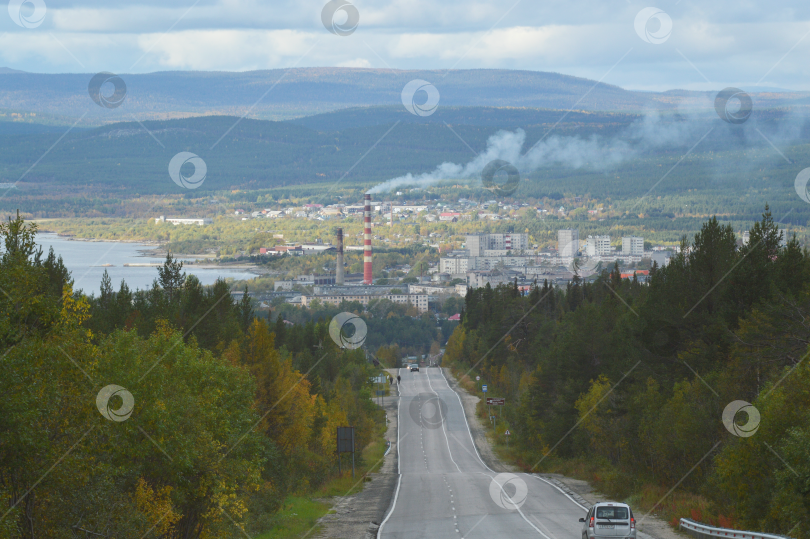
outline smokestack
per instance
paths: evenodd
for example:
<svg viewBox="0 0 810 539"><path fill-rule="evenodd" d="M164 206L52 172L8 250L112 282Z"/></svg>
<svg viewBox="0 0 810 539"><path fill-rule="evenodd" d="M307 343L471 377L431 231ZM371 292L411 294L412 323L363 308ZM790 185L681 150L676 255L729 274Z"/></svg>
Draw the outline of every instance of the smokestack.
<svg viewBox="0 0 810 539"><path fill-rule="evenodd" d="M373 283L372 263L371 210L371 194L364 194L364 257L363 274L364 272L363 284L370 285Z"/></svg>
<svg viewBox="0 0 810 539"><path fill-rule="evenodd" d="M342 228L337 228L337 253L336 260L335 283L337 285L344 285L344 260L343 253L344 247L343 236L343 232Z"/></svg>

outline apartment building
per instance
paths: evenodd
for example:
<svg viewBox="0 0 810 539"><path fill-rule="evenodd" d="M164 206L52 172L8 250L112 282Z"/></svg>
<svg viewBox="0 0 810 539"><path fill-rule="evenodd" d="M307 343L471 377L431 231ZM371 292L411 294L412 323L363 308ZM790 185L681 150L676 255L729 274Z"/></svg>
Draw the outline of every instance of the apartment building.
<svg viewBox="0 0 810 539"><path fill-rule="evenodd" d="M492 255L497 256L507 251L524 251L529 249L529 239L527 233L497 233L493 234L479 234L466 236L466 248L471 257ZM499 251L499 253L488 253L488 251Z"/></svg>
<svg viewBox="0 0 810 539"><path fill-rule="evenodd" d="M301 302L304 307L309 307L314 299L324 303L328 303L337 306L344 301L355 301L367 306L371 301L375 300L386 299L398 304L409 304L414 305L419 313L423 313L428 311L428 294L361 294L339 294L317 295L301 295Z"/></svg>
<svg viewBox="0 0 810 539"><path fill-rule="evenodd" d="M560 257L576 257L579 250L579 237L578 230L574 229L562 229L558 231L558 252Z"/></svg>
<svg viewBox="0 0 810 539"><path fill-rule="evenodd" d="M627 237L622 237L622 254L627 255L643 255L644 251L644 241L643 237L631 236Z"/></svg>

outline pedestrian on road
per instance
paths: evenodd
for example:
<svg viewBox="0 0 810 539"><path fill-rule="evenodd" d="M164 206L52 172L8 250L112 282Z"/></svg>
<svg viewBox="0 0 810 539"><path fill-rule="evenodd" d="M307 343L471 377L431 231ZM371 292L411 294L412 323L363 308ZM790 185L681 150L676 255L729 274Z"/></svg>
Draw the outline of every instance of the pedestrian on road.
<svg viewBox="0 0 810 539"><path fill-rule="evenodd" d="M401 380L400 374L399 376L398 374L397 379L398 385Z"/></svg>

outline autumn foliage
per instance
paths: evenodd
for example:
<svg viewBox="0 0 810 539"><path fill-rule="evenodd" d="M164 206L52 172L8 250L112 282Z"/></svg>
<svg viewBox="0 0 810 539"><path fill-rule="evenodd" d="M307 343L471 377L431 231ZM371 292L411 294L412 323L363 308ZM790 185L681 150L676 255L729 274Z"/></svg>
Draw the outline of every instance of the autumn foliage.
<svg viewBox="0 0 810 539"><path fill-rule="evenodd" d="M166 267L171 294L158 285L144 291L130 291L124 282L116 292L107 279L98 298L74 291L69 273L54 252L44 257L34 243L36 227L17 219L0 226L5 245L0 260L0 485L0 538L142 537L185 538L241 537L260 533L288 495L308 491L336 474L335 427L354 424L361 444L370 442L384 418L372 401L368 381L374 371L361 351L340 351L329 338L325 320L298 327L253 318L249 303L234 303L224 281L206 289L169 259ZM120 411L126 402L119 391L106 404L96 402L102 389L113 384L132 396L132 414L118 422L104 417L100 410Z"/></svg>

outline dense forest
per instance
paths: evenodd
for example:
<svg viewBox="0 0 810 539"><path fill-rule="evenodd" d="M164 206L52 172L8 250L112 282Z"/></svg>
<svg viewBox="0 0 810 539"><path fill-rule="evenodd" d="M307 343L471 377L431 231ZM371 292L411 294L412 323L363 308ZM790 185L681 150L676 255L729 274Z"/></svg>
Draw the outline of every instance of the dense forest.
<svg viewBox="0 0 810 539"><path fill-rule="evenodd" d="M806 361L810 339L810 254L792 238L780 247L781 233L767 209L750 231L750 243L741 247L732 229L710 218L692 240L683 239L681 252L664 268L653 267L649 284L620 278L616 270L607 270L593 282L574 281L567 289L554 289L541 282L525 297L513 286L469 290L460 325L449 340L445 360L473 392L475 375L490 386L486 396L506 397L495 437L502 442L505 428L513 433L507 454L526 471L564 471L595 482L606 493L677 522L677 517L688 517L724 526L806 537L810 526L810 396L810 363ZM754 405L728 417L727 405L740 400Z"/></svg>
<svg viewBox="0 0 810 539"><path fill-rule="evenodd" d="M45 255L35 244L36 227L19 218L0 224L4 247L0 259L0 498L0 538L134 537L200 538L253 536L267 529L288 496L308 492L337 475L335 448L336 426L354 425L358 448L380 443L385 414L372 402L369 378L379 373L362 350L340 350L329 336L327 319L293 326L279 318L272 323L254 316L249 300L235 304L224 281L205 289L194 276L185 276L181 264L168 257L151 290L131 291L123 281L116 291L106 277L98 297L73 292L71 277L54 251Z"/></svg>
<svg viewBox="0 0 810 539"><path fill-rule="evenodd" d="M363 318L368 328L368 333L364 344L369 350L378 351L382 348L396 347L396 353L385 364L389 367L398 366L401 357L429 353L436 354L444 345L459 322L445 320L437 320L433 312L427 312L420 315L414 306L394 303L386 299L371 302L367 309L360 303L344 301L338 306L319 304L316 300L307 310L279 301L271 313L276 320L280 318L298 324L311 324L319 320L330 320L340 312L355 312ZM450 295L439 307L445 315L457 314L461 309L462 298Z"/></svg>

